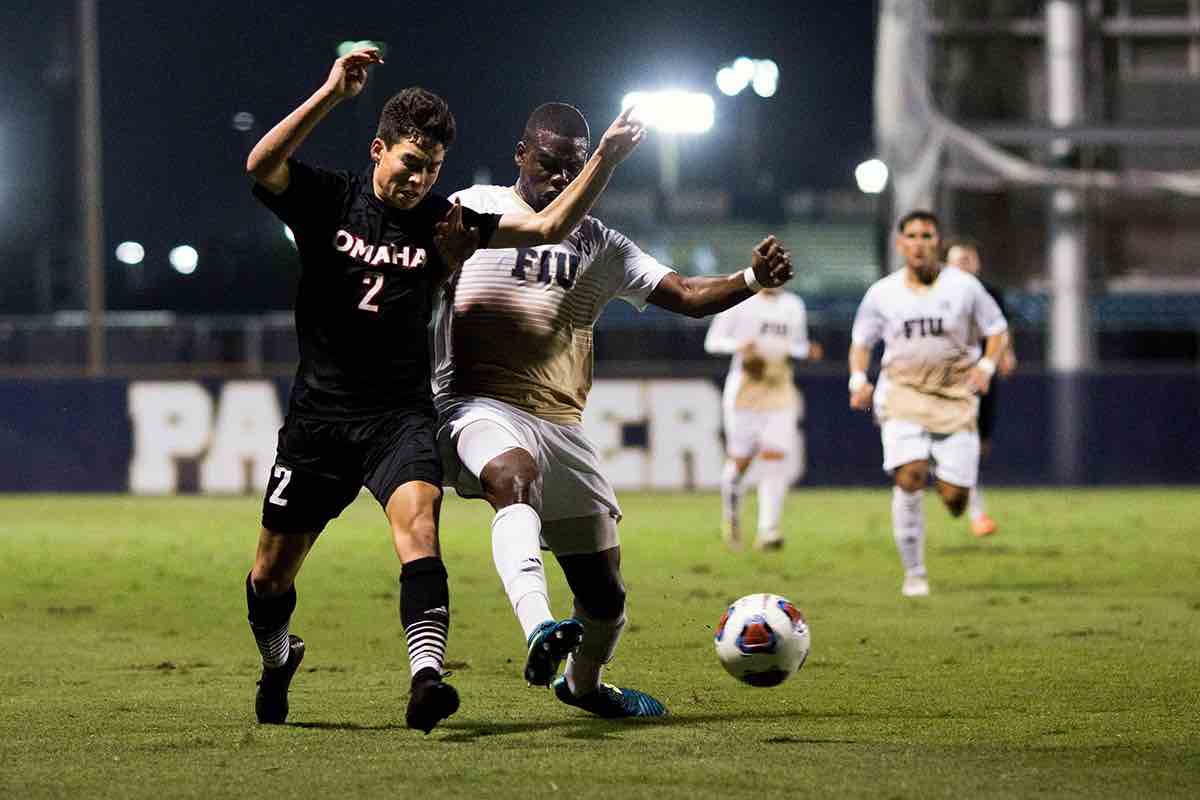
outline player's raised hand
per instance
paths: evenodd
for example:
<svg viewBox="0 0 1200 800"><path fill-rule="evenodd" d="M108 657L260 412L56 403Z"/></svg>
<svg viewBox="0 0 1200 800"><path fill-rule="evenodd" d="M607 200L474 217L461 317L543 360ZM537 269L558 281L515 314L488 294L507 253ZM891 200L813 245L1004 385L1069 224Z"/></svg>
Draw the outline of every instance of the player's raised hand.
<svg viewBox="0 0 1200 800"><path fill-rule="evenodd" d="M645 124L641 120L634 118L633 113L636 107L630 106L623 110L604 133L597 150L606 160L611 160L613 164L617 164L624 160L638 145L645 138L646 132Z"/></svg>
<svg viewBox="0 0 1200 800"><path fill-rule="evenodd" d="M361 48L338 58L334 63L325 84L338 99L345 99L355 97L361 92L365 85L369 68L384 63L381 53L377 48Z"/></svg>
<svg viewBox="0 0 1200 800"><path fill-rule="evenodd" d="M464 225L461 205L456 197L452 206L440 222L435 224L434 241L442 260L452 271L458 269L477 250L479 243L479 231L477 227L468 227Z"/></svg>
<svg viewBox="0 0 1200 800"><path fill-rule="evenodd" d="M756 280L765 288L778 288L794 277L794 271L790 258L790 254L773 235L769 235L754 248L752 256L752 267Z"/></svg>

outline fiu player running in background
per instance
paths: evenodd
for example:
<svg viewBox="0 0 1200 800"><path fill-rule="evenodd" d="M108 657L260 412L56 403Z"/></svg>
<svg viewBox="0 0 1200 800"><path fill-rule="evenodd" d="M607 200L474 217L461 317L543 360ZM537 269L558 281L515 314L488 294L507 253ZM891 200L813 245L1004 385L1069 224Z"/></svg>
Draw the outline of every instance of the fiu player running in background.
<svg viewBox="0 0 1200 800"><path fill-rule="evenodd" d="M563 658L571 653L564 675L553 682L557 699L604 717L656 716L666 712L661 703L644 693L602 683L601 667L612 658L626 620L617 523L621 514L612 486L601 473L597 451L585 436L580 420L592 381L592 328L604 305L618 296L640 309L649 303L697 318L716 313L748 298L764 286L779 286L792 276L789 256L771 236L750 254L752 266L725 277L683 278L645 253L623 235L588 216L560 246L479 251L449 283L436 328L436 397L449 482L464 496L486 497L496 513L491 526L494 562L525 636L528 655L523 676L533 685L550 685ZM582 115L571 106L552 102L533 111L514 153L519 176L514 186L474 186L454 195L467 207L488 213L530 213L553 204L588 159L589 129ZM574 618L556 622L551 612L539 544L543 542L555 553L574 595Z"/></svg>
<svg viewBox="0 0 1200 800"><path fill-rule="evenodd" d="M727 543L736 550L742 547L739 512L743 478L756 455L759 459L761 472L758 485L758 525L754 547L758 550L777 549L783 545L780 523L790 479L788 457L795 451L800 398L794 382L791 359L819 360L822 356L821 346L808 340L806 309L800 297L780 289L764 289L752 298L714 317L705 339L705 350L711 354L733 354L723 393L723 415L727 457L721 479L722 533Z"/></svg>
<svg viewBox="0 0 1200 800"><path fill-rule="evenodd" d="M923 492L932 467L939 495L953 516L961 516L978 472L977 394L987 393L997 362L1007 348L1007 324L999 308L976 278L958 269L941 265L938 219L928 211L912 211L898 222L897 246L906 265L872 285L859 305L852 331L849 390L851 408L866 410L873 405L881 428L885 470L894 475L892 515L894 537L906 575L901 590L906 597L930 594L924 557L925 534ZM882 339L885 344L878 389L866 379L873 346ZM981 335L987 338L986 352L981 359L977 343Z"/></svg>
<svg viewBox="0 0 1200 800"><path fill-rule="evenodd" d="M443 473L436 446L427 333L436 287L478 245L512 247L559 241L579 223L618 162L641 140L642 127L618 118L577 180L537 214L525 208L502 214L476 214L430 193L455 134L455 121L443 99L415 86L398 93L385 103L366 169L359 173L327 171L290 157L317 123L340 102L361 93L370 67L383 63L378 50L363 48L336 60L323 86L258 141L246 161L256 197L294 231L302 269L295 310L300 359L264 503L256 556L245 586L250 625L264 664L256 698L256 716L262 723L282 723L288 715L288 687L305 653L304 642L288 630L296 599L295 578L320 533L366 486L385 510L401 565L400 614L406 636L412 679L406 724L427 732L458 708L458 693L441 679L449 623L448 577L440 556L437 525Z"/></svg>
<svg viewBox="0 0 1200 800"><path fill-rule="evenodd" d="M979 278L984 288L997 304L1003 314L1007 315L1000 288L980 278L981 264L978 242L968 239L955 239L946 244L946 262L948 266L956 267ZM990 453L999 385L994 382L988 392L980 397L978 426L981 445L981 463ZM982 488L978 479L969 496L967 513L970 519L973 534L978 537L988 536L996 532L998 526L986 510ZM997 364L997 375L1006 378L1014 372L1016 367L1016 358L1010 334L1010 346Z"/></svg>

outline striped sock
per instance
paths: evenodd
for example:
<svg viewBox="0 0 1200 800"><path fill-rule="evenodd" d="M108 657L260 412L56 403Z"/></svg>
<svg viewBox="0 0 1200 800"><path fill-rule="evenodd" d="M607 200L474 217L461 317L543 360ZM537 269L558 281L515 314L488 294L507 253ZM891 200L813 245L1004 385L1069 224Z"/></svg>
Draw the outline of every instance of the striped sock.
<svg viewBox="0 0 1200 800"><path fill-rule="evenodd" d="M414 677L422 670L431 669L441 676L448 635L450 617L447 573L439 557L427 557L404 563L401 574L401 619L405 633L411 672Z"/></svg>
<svg viewBox="0 0 1200 800"><path fill-rule="evenodd" d="M289 622L296 605L297 596L294 584L283 594L273 597L262 597L256 593L249 573L246 580L246 593L249 624L264 665L273 668L281 666L287 662L290 653L289 634Z"/></svg>
<svg viewBox="0 0 1200 800"><path fill-rule="evenodd" d="M289 627L287 623L274 632L261 632L252 626L252 630L264 665L268 667L275 668L282 666L287 662L290 653L289 632Z"/></svg>

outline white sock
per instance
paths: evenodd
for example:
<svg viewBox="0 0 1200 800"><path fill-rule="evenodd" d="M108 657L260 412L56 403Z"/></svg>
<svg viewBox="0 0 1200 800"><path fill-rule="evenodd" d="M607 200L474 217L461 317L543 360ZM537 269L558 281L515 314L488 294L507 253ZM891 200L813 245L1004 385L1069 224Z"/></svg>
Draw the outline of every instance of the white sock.
<svg viewBox="0 0 1200 800"><path fill-rule="evenodd" d="M553 618L549 610L548 590L540 547L541 520L536 511L528 504L514 504L501 509L495 516L492 523L492 549L496 569L527 639L538 625Z"/></svg>
<svg viewBox="0 0 1200 800"><path fill-rule="evenodd" d="M574 695L583 696L599 687L603 668L612 658L626 622L624 611L617 620L598 620L587 616L576 602L574 616L584 625L584 634L579 647L568 656L565 672L566 682Z"/></svg>
<svg viewBox="0 0 1200 800"><path fill-rule="evenodd" d="M739 473L735 462L731 459L726 459L723 469L720 484L723 514L726 519L738 516L742 490L741 482L745 472Z"/></svg>
<svg viewBox="0 0 1200 800"><path fill-rule="evenodd" d="M896 485L893 489L892 509L893 531L895 541L906 575L925 575L924 552L925 527L924 522L923 490L908 493Z"/></svg>
<svg viewBox="0 0 1200 800"><path fill-rule="evenodd" d="M970 488L968 502L968 512L971 519L974 520L986 515L986 511L982 489L977 485Z"/></svg>
<svg viewBox="0 0 1200 800"><path fill-rule="evenodd" d="M758 487L758 536L761 541L769 541L779 539L778 529L782 514L785 499L789 488L786 471L786 462L782 460L763 460L760 466L761 471Z"/></svg>

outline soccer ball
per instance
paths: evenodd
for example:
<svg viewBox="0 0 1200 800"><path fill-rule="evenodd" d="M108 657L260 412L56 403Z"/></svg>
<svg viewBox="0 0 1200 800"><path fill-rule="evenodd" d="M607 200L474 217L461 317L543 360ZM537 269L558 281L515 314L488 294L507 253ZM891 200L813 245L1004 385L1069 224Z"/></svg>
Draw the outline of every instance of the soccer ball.
<svg viewBox="0 0 1200 800"><path fill-rule="evenodd" d="M803 613L787 599L775 594L760 593L742 597L727 608L719 620L714 639L716 653L724 669L739 680L756 687L776 686L796 672L804 663L810 651L810 632Z"/></svg>

